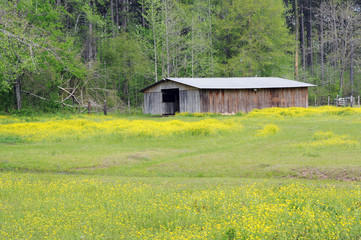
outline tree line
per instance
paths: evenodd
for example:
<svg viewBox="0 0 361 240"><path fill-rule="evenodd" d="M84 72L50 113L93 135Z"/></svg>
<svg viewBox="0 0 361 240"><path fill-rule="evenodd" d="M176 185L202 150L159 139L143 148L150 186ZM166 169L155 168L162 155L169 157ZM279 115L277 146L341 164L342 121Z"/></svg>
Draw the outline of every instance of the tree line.
<svg viewBox="0 0 361 240"><path fill-rule="evenodd" d="M58 109L62 106L80 109L90 103L99 108L106 99L110 109L128 109L141 106L142 96L139 90L166 77L228 77L277 76L317 84L312 94L319 96L344 96L360 94L361 60L361 1L321 0L230 0L224 1L208 0L9 0L0 2L0 110L5 111L19 110L23 108Z"/></svg>

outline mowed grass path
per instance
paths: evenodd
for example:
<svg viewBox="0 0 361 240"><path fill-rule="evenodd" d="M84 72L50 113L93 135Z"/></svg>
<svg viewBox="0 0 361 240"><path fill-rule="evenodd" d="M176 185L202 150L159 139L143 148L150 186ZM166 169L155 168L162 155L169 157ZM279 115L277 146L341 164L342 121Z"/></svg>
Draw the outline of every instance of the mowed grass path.
<svg viewBox="0 0 361 240"><path fill-rule="evenodd" d="M355 109L327 108L303 109L267 109L240 116L179 116L167 118L156 118L147 116L133 117L72 116L28 118L0 117L0 232L0 238L11 239L115 239L287 239L358 239L361 231L361 190L358 183L361 178L361 135L361 111Z"/></svg>

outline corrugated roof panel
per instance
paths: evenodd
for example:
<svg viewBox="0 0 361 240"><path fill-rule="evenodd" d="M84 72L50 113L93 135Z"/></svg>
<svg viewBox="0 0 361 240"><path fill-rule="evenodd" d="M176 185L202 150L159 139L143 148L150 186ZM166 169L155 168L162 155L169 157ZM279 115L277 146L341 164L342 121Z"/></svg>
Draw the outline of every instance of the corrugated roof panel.
<svg viewBox="0 0 361 240"><path fill-rule="evenodd" d="M296 81L279 78L271 77L247 77L243 78L168 78L165 80L169 80L190 86L201 89L249 89L272 88L283 88L306 87L311 87L316 85Z"/></svg>

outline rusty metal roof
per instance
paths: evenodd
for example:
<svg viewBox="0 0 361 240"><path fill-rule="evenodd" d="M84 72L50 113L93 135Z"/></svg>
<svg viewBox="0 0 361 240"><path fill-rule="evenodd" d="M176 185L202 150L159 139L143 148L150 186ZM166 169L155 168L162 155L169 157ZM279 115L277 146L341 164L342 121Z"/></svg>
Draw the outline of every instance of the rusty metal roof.
<svg viewBox="0 0 361 240"><path fill-rule="evenodd" d="M254 89L277 88L291 88L306 87L310 87L317 86L312 84L296 81L281 78L273 77L243 77L239 78L167 78L153 84L141 90L142 92L149 88L159 84L165 81L171 81L179 83L193 87L201 89Z"/></svg>

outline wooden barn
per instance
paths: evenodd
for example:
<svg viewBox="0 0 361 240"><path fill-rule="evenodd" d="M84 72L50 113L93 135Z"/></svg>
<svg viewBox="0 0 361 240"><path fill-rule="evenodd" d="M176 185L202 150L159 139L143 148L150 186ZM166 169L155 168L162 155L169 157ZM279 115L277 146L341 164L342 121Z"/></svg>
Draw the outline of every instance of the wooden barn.
<svg viewBox="0 0 361 240"><path fill-rule="evenodd" d="M275 107L308 107L308 87L315 86L311 84L279 78L267 77L252 77L250 78L167 78L153 84L140 91L144 93L144 103L143 108L145 114L154 114L171 115L177 112L187 112L191 113L202 112L223 113L230 114L238 112L248 112L254 109L259 109Z"/></svg>

